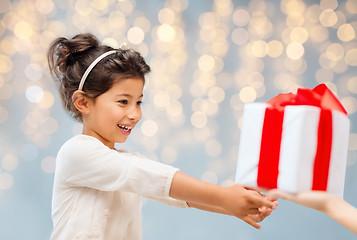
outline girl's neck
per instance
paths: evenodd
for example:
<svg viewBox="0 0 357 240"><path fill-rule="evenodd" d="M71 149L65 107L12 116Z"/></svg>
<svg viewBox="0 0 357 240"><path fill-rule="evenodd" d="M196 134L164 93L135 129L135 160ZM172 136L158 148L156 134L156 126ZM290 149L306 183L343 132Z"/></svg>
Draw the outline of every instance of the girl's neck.
<svg viewBox="0 0 357 240"><path fill-rule="evenodd" d="M87 129L84 126L83 129L82 134L85 135L91 136L97 139L103 143L103 144L111 149L115 149L114 147L114 143L109 141L108 141L99 134L93 131L91 131Z"/></svg>

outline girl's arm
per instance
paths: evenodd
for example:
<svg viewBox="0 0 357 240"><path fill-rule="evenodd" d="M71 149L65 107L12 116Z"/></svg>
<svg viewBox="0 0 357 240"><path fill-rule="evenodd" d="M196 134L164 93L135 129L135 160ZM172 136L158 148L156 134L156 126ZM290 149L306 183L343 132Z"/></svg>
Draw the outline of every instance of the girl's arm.
<svg viewBox="0 0 357 240"><path fill-rule="evenodd" d="M295 194L291 194L278 190L273 190L269 192L269 195L276 198L280 198L291 201L298 204L315 209L324 213L351 231L357 234L357 209L352 206L341 198L325 192L320 191L316 191L306 192Z"/></svg>
<svg viewBox="0 0 357 240"><path fill-rule="evenodd" d="M188 202L186 203L190 206L189 207L198 209L211 212L217 213L221 214L230 215L229 212L222 208L221 207L209 205L196 203L192 202Z"/></svg>
<svg viewBox="0 0 357 240"><path fill-rule="evenodd" d="M256 219L251 216L261 213L260 208L266 207L272 209L275 207L272 201L265 198L255 191L248 190L239 185L235 185L228 187L224 187L202 181L192 177L179 171L178 171L173 178L170 191L170 197L188 202L190 206L196 207L200 209L235 216L241 219L256 228L260 229Z"/></svg>

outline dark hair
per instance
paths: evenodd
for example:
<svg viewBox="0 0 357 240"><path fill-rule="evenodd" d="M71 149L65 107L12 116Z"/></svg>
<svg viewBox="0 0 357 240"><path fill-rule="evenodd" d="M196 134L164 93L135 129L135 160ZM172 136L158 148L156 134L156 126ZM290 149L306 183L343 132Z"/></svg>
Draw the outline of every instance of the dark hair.
<svg viewBox="0 0 357 240"><path fill-rule="evenodd" d="M75 119L82 121L82 115L75 107L72 101L72 96L74 91L78 90L81 78L88 67L97 57L106 52L114 49L108 46L99 44L98 38L91 34L87 33L85 34L79 34L70 39L61 37L54 40L49 49L47 57L50 70L52 76L61 81L60 92L62 102L66 110L70 112ZM91 71L87 77L83 89L85 95L94 99L109 90L115 82L129 78L140 78L145 81L144 75L150 71L150 67L146 63L142 56L136 50L128 49L110 55L101 60Z"/></svg>

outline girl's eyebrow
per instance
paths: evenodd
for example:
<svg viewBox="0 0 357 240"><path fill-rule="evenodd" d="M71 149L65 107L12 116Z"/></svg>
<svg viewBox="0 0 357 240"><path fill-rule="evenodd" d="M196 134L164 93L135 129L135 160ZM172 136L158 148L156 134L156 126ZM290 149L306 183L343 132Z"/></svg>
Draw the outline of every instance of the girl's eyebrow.
<svg viewBox="0 0 357 240"><path fill-rule="evenodd" d="M124 94L126 93L122 94L118 94L114 96L119 97L126 97L133 98L133 96L129 94ZM143 96L143 94L141 94L138 98L144 97Z"/></svg>

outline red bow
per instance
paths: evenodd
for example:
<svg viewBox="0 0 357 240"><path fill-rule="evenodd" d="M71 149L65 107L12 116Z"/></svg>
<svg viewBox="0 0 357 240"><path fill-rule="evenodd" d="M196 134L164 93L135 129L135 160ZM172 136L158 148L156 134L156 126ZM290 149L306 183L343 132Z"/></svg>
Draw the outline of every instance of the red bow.
<svg viewBox="0 0 357 240"><path fill-rule="evenodd" d="M292 105L306 105L315 106L327 110L336 110L341 112L347 115L346 110L336 97L329 89L325 84L321 84L312 89L304 88L300 88L297 90L297 94L290 93L284 94L280 94L274 97L267 102L269 104L274 108L282 111L285 106Z"/></svg>

